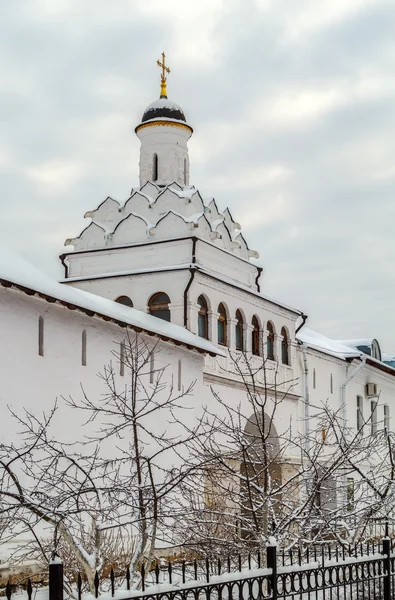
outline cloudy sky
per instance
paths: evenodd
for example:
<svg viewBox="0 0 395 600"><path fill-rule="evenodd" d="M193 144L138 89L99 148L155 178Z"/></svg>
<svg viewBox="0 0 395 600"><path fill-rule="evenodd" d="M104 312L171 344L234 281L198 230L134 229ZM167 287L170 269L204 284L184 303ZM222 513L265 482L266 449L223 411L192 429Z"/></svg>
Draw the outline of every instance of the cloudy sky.
<svg viewBox="0 0 395 600"><path fill-rule="evenodd" d="M0 26L1 76L0 95L0 127L1 242L57 278L63 274L56 260L66 238L76 236L87 223L82 216L108 195L123 201L138 182L138 140L132 132L146 106L159 95L159 71L155 61L165 49L172 72L168 84L169 97L182 105L195 132L190 144L191 180L206 197L214 197L222 208L229 206L235 219L241 223L249 245L260 252L264 273L263 292L307 312L310 326L334 338L377 336L385 351L395 351L395 0L27 0L2 2Z"/></svg>

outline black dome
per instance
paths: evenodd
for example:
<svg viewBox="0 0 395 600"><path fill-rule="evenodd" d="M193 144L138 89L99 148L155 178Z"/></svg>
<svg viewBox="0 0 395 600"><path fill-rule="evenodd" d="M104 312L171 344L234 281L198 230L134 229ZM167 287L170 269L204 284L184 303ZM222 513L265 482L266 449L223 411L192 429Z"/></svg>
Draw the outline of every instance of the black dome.
<svg viewBox="0 0 395 600"><path fill-rule="evenodd" d="M155 119L168 118L180 121L186 122L186 118L182 109L180 106L171 101L166 98L162 98L152 103L145 109L141 122L143 123L147 121Z"/></svg>

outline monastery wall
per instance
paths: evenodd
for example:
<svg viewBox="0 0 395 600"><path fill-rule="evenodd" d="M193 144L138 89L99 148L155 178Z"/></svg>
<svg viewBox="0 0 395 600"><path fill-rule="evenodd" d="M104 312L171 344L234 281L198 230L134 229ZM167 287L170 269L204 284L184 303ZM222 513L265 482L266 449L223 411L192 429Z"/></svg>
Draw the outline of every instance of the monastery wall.
<svg viewBox="0 0 395 600"><path fill-rule="evenodd" d="M122 389L129 384L130 376L125 365L124 376L120 375L119 359L112 354L114 350L118 351L121 341L125 339L127 329L96 317L90 317L77 310L70 310L62 305L50 303L36 296L30 296L18 290L0 287L0 357L0 375L2 383L0 390L1 432L3 438L15 435L18 428L9 415L7 405L18 413L25 408L39 415L50 410L57 398L59 406L58 416L55 422L58 439L81 439L87 431L80 428L84 419L78 417L77 411L66 407L63 398L73 397L76 401L82 398L82 385L88 397L97 398L107 390L98 375L112 361L115 368L117 385ZM156 369L166 366L166 381L174 380L174 385L188 386L192 381L196 381L193 393L186 401L189 409L183 418L192 423L201 405L203 386L203 367L204 355L173 344L160 341L153 337L139 333L139 338L151 348L157 342L154 365ZM44 322L43 339L43 356L39 356L39 320L41 316ZM86 367L82 363L82 332L86 331ZM165 416L162 421L156 418L151 424L159 430L163 429ZM133 339L134 333L131 329L130 334Z"/></svg>

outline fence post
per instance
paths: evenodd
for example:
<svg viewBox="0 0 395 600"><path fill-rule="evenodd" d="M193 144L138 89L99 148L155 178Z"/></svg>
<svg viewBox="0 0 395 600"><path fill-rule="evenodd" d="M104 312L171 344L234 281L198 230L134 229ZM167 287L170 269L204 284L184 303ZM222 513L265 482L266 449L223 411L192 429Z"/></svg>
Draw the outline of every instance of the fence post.
<svg viewBox="0 0 395 600"><path fill-rule="evenodd" d="M63 564L61 558L55 554L49 564L49 600L63 600Z"/></svg>
<svg viewBox="0 0 395 600"><path fill-rule="evenodd" d="M385 573L384 580L384 593L383 600L392 600L391 589L392 578L391 571L391 540L387 535L383 540L383 554L386 555L383 559L383 563Z"/></svg>
<svg viewBox="0 0 395 600"><path fill-rule="evenodd" d="M271 596L270 596L273 600L277 600L278 593L277 584L277 546L275 540L271 540L274 545L268 545L266 549L267 555L267 568L272 569L272 574L268 578L268 591Z"/></svg>

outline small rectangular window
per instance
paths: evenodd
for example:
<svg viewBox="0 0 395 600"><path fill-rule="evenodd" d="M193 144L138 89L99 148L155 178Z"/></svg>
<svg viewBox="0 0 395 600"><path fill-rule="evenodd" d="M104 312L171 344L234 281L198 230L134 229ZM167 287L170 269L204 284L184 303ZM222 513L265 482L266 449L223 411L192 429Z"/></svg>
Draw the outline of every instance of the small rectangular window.
<svg viewBox="0 0 395 600"><path fill-rule="evenodd" d="M362 430L364 422L363 417L363 399L362 397L358 395L357 398L357 430L360 431Z"/></svg>
<svg viewBox="0 0 395 600"><path fill-rule="evenodd" d="M150 357L150 383L154 383L154 379L155 363L154 353L152 350Z"/></svg>
<svg viewBox="0 0 395 600"><path fill-rule="evenodd" d="M181 391L182 383L182 365L181 360L178 360L178 391Z"/></svg>
<svg viewBox="0 0 395 600"><path fill-rule="evenodd" d="M44 356L44 319L41 315L39 318L38 327L38 350L39 356Z"/></svg>
<svg viewBox="0 0 395 600"><path fill-rule="evenodd" d="M376 411L377 406L377 402L375 401L371 401L371 433L372 435L376 433L377 431L377 409Z"/></svg>
<svg viewBox="0 0 395 600"><path fill-rule="evenodd" d="M355 495L355 482L353 478L347 478L347 511L349 512L353 511L354 507Z"/></svg>
<svg viewBox="0 0 395 600"><path fill-rule="evenodd" d="M87 336L85 328L82 332L82 353L81 358L82 366L86 366L87 364Z"/></svg>
<svg viewBox="0 0 395 600"><path fill-rule="evenodd" d="M125 366L125 342L123 341L121 341L120 346L120 376L124 376Z"/></svg>
<svg viewBox="0 0 395 600"><path fill-rule="evenodd" d="M390 410L388 405L384 405L384 426L388 432L389 430L390 432Z"/></svg>

